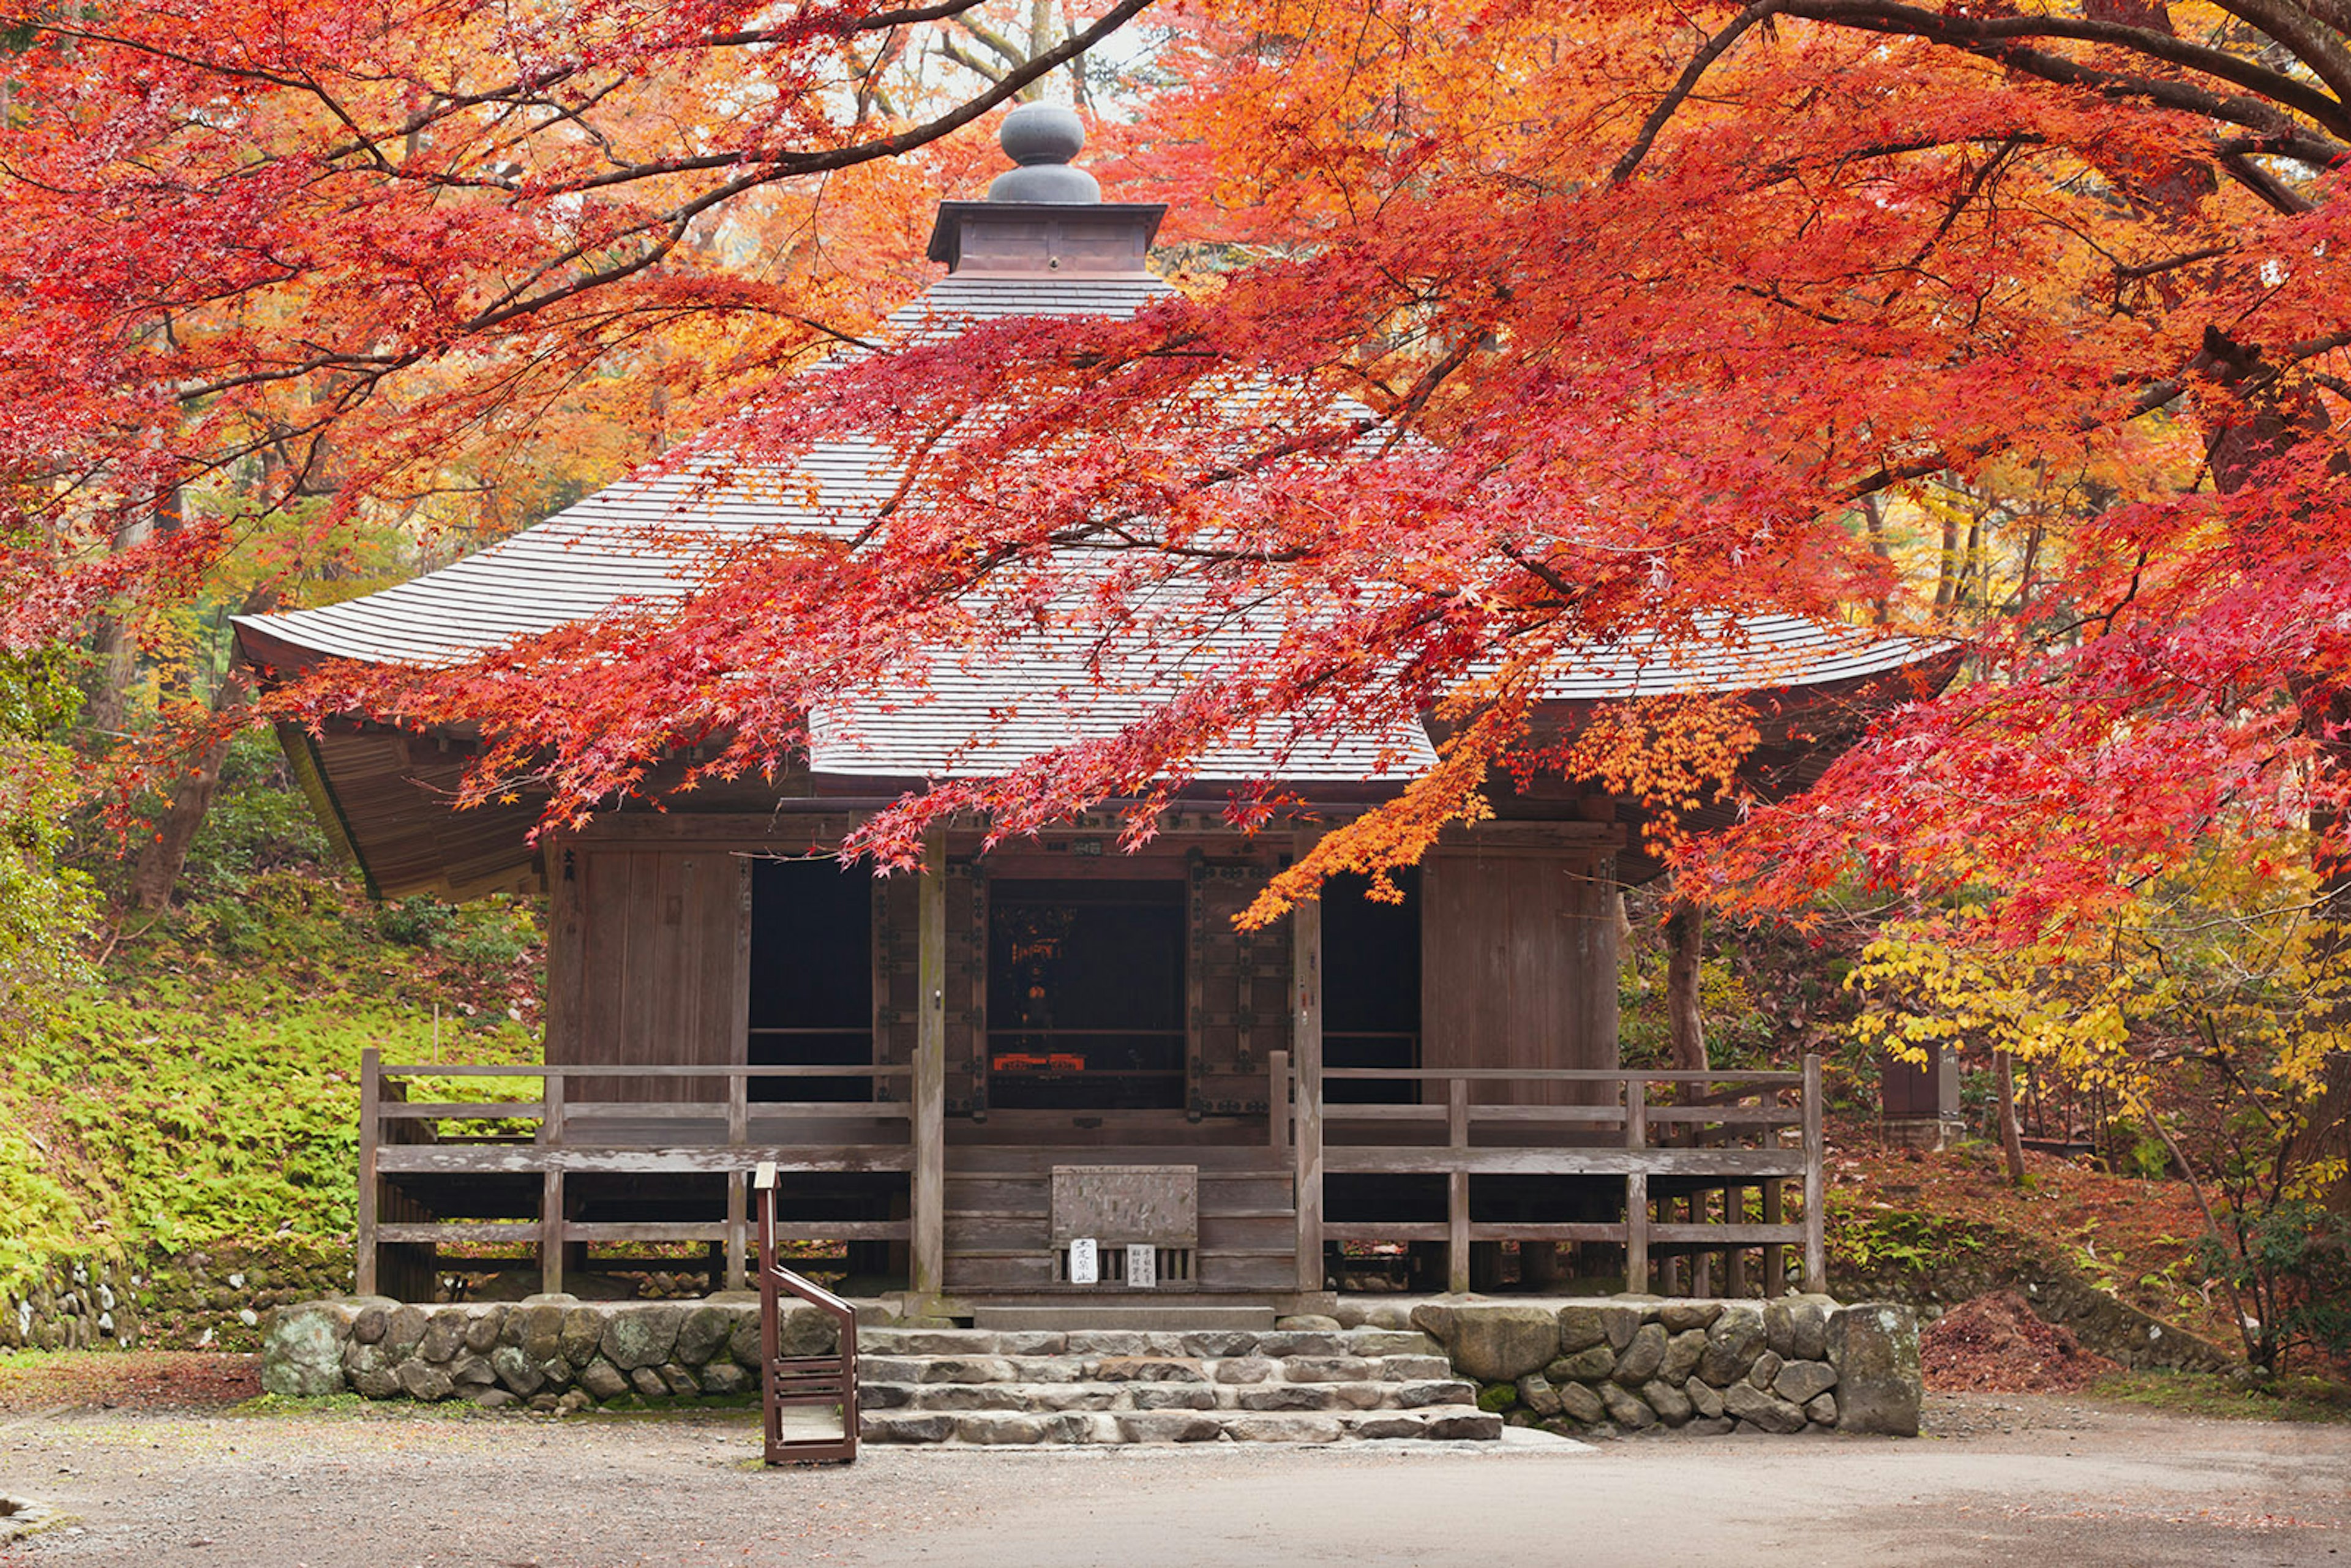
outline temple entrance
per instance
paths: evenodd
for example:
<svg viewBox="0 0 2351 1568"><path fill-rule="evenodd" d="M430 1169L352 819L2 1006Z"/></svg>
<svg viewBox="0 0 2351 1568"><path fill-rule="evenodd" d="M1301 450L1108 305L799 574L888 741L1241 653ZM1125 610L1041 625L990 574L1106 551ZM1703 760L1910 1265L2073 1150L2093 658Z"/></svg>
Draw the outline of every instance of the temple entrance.
<svg viewBox="0 0 2351 1568"><path fill-rule="evenodd" d="M1087 879L992 880L988 888L987 1048L989 1105L1008 1109L1171 1109L1185 1105L1185 884L1177 880Z"/></svg>
<svg viewBox="0 0 2351 1568"><path fill-rule="evenodd" d="M747 1062L753 1065L862 1065L872 1061L872 875L863 863L844 868L832 860L760 860L752 865ZM752 1080L749 1098L758 1101L862 1101L873 1098L872 1082L862 1078L768 1079Z"/></svg>
<svg viewBox="0 0 2351 1568"><path fill-rule="evenodd" d="M1375 902L1364 896L1369 879L1354 873L1332 877L1322 895L1323 946L1323 1051L1325 1070L1359 1068L1409 1069L1420 1066L1422 976L1421 904L1417 867L1395 872L1393 879L1405 897L1402 904ZM1325 1099L1337 1104L1411 1103L1416 1086L1411 1082L1336 1079L1325 1083Z"/></svg>

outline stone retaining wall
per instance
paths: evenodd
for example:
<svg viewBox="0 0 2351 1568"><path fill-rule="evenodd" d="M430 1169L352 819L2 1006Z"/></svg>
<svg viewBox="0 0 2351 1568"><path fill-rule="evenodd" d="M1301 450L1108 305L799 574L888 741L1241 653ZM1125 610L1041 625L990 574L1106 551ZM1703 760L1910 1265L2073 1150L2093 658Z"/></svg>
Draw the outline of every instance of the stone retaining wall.
<svg viewBox="0 0 2351 1568"><path fill-rule="evenodd" d="M310 1247L196 1249L120 1257L104 1254L51 1260L28 1283L0 1294L0 1349L69 1350L137 1348L254 1350L260 1343L263 1316L273 1309L339 1292L350 1284L351 1264L349 1247L339 1243Z"/></svg>
<svg viewBox="0 0 2351 1568"><path fill-rule="evenodd" d="M516 1304L405 1305L382 1297L307 1302L273 1314L263 1347L263 1386L267 1393L301 1398L352 1392L371 1399L463 1400L495 1407L522 1403L547 1412L744 1395L758 1387L759 1312L756 1293L734 1292L700 1302L583 1302L569 1296L534 1297ZM796 1303L781 1326L783 1354L826 1354L837 1346L837 1331L827 1313Z"/></svg>
<svg viewBox="0 0 2351 1568"><path fill-rule="evenodd" d="M1916 1436L1923 1395L1916 1317L1908 1308L1880 1301L1844 1306L1824 1296L1792 1296L1768 1301L1617 1297L1562 1304L1422 1302L1410 1310L1410 1322L1443 1345L1458 1372L1481 1385L1480 1406L1519 1425L1537 1426L1572 1435L1601 1427L1633 1433L1661 1427L1701 1433L1796 1433L1813 1428Z"/></svg>

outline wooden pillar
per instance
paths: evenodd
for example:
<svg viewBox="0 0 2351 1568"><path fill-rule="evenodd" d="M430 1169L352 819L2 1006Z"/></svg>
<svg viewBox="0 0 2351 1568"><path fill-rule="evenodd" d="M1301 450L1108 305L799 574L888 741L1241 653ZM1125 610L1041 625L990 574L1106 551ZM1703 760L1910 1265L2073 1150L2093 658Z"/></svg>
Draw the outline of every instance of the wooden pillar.
<svg viewBox="0 0 2351 1568"><path fill-rule="evenodd" d="M1766 1299L1775 1299L1784 1293L1786 1272L1786 1243L1775 1241L1765 1246L1763 1293ZM1784 1178L1771 1176L1761 1183L1762 1222L1769 1227L1783 1223Z"/></svg>
<svg viewBox="0 0 2351 1568"><path fill-rule="evenodd" d="M1469 1176L1465 1169L1454 1168L1447 1174L1447 1291L1464 1294L1472 1288L1471 1247L1469 1232ZM1447 1147L1458 1158L1468 1146L1468 1082L1457 1077L1447 1082Z"/></svg>
<svg viewBox="0 0 2351 1568"><path fill-rule="evenodd" d="M543 1170L540 1200L540 1228L537 1247L542 1293L554 1294L565 1291L565 1239L566 1203L564 1174L559 1167ZM543 1153L561 1150L565 1136L565 1076L550 1070L542 1078L543 1113L537 1144Z"/></svg>
<svg viewBox="0 0 2351 1568"><path fill-rule="evenodd" d="M1646 1293L1649 1288L1647 1172L1636 1169L1626 1176L1625 1216L1626 1236L1626 1291L1633 1293ZM1639 1151L1646 1147L1646 1081L1636 1076L1625 1080L1625 1130L1628 1151Z"/></svg>
<svg viewBox="0 0 2351 1568"><path fill-rule="evenodd" d="M1725 1293L1731 1298L1745 1298L1749 1292L1748 1256L1745 1248L1732 1247L1727 1252ZM1746 1215L1745 1186L1739 1184L1730 1184L1724 1188L1723 1212L1726 1223L1735 1226L1747 1224Z"/></svg>
<svg viewBox="0 0 2351 1568"><path fill-rule="evenodd" d="M1269 1092L1269 1145L1278 1162L1287 1163L1290 1157L1290 1053L1285 1050L1273 1050L1268 1055Z"/></svg>
<svg viewBox="0 0 2351 1568"><path fill-rule="evenodd" d="M360 1146L357 1179L357 1250L354 1285L357 1295L367 1296L380 1293L378 1236L379 1216L378 1158L381 1093L381 1053L377 1047L362 1049L360 1070Z"/></svg>
<svg viewBox="0 0 2351 1568"><path fill-rule="evenodd" d="M747 1157L748 1074L736 1074L728 1079L728 1136L730 1148L738 1162L726 1173L726 1230L723 1260L725 1290L745 1290L748 1277L748 1173L739 1162Z"/></svg>
<svg viewBox="0 0 2351 1568"><path fill-rule="evenodd" d="M935 828L926 841L918 894L918 1023L914 1061L911 1135L912 1143L910 1288L915 1296L936 1296L944 1288L944 1136L946 1079L946 873L944 833Z"/></svg>
<svg viewBox="0 0 2351 1568"><path fill-rule="evenodd" d="M1322 931L1320 902L1305 901L1292 908L1294 1001L1291 1041L1295 1076L1294 1128L1296 1226L1296 1285L1301 1291L1319 1291L1322 1287L1323 1092ZM1315 835L1301 832L1296 841L1298 854L1311 851Z"/></svg>
<svg viewBox="0 0 2351 1568"><path fill-rule="evenodd" d="M1823 1122L1821 1057L1811 1052L1804 1058L1802 1109L1803 1149L1803 1285L1807 1292L1824 1293L1827 1289L1824 1239L1824 1140Z"/></svg>

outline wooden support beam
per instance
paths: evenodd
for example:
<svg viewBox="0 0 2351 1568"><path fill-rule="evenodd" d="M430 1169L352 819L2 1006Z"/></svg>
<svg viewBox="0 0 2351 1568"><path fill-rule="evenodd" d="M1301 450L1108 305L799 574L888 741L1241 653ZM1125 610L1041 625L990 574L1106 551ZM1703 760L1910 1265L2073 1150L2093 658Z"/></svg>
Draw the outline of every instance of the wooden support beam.
<svg viewBox="0 0 2351 1568"><path fill-rule="evenodd" d="M1268 1053L1269 1089L1269 1145L1278 1164L1286 1164L1289 1159L1290 1136L1290 1053L1285 1050L1274 1050Z"/></svg>
<svg viewBox="0 0 2351 1568"><path fill-rule="evenodd" d="M1626 1291L1643 1295L1649 1291L1648 1220L1647 1175L1644 1172L1635 1172L1626 1176L1625 1213Z"/></svg>
<svg viewBox="0 0 2351 1568"><path fill-rule="evenodd" d="M915 1296L937 1296L944 1288L945 1230L946 964L946 873L944 832L935 828L925 843L918 901L918 1019L913 1089L910 1272L910 1288Z"/></svg>
<svg viewBox="0 0 2351 1568"><path fill-rule="evenodd" d="M1824 1145L1820 1056L1811 1052L1804 1057L1802 1097L1803 1177L1803 1287L1808 1293L1827 1291L1824 1236Z"/></svg>
<svg viewBox="0 0 2351 1568"><path fill-rule="evenodd" d="M381 1052L373 1046L362 1049L360 1070L360 1146L357 1176L357 1256L355 1260L355 1292L367 1297L380 1293L378 1245L379 1203L378 1155L381 1101Z"/></svg>
<svg viewBox="0 0 2351 1568"><path fill-rule="evenodd" d="M1469 1197L1469 1175L1466 1169L1456 1169L1447 1175L1447 1291L1461 1294L1471 1288ZM1446 1110L1448 1147L1465 1152L1468 1147L1468 1082L1458 1079L1448 1081Z"/></svg>
<svg viewBox="0 0 2351 1568"><path fill-rule="evenodd" d="M1785 1292L1787 1242L1774 1242L1765 1247L1763 1292L1766 1299L1775 1299ZM1782 1221L1784 1181L1775 1178L1761 1183L1762 1223L1767 1227L1778 1227Z"/></svg>
<svg viewBox="0 0 2351 1568"><path fill-rule="evenodd" d="M731 1291L746 1289L749 1279L748 1238L747 1173L740 1169L728 1171L726 1177L726 1225L725 1274L725 1288Z"/></svg>
<svg viewBox="0 0 2351 1568"><path fill-rule="evenodd" d="M1291 1040L1295 1083L1295 1127L1296 1284L1301 1291L1320 1291L1323 1283L1322 1186L1324 1176L1322 928L1320 902L1311 899L1295 905L1290 914L1293 944L1292 970L1295 994ZM1302 856L1311 850L1317 835L1301 831L1296 839L1296 852Z"/></svg>

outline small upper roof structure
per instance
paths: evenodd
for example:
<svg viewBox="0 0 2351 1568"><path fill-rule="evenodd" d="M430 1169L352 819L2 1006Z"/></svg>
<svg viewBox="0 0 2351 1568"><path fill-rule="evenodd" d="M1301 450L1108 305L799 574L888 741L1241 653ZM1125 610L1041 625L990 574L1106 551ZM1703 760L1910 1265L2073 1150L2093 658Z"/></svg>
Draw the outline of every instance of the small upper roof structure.
<svg viewBox="0 0 2351 1568"><path fill-rule="evenodd" d="M235 619L240 653L271 680L291 679L326 660L430 666L464 661L615 608L682 600L700 580L702 550L785 530L839 532L870 520L899 489L904 460L885 441L848 437L816 442L785 472L729 464L724 484L690 461L625 477L565 510L452 565L371 594L321 607ZM981 665L945 659L904 689L875 690L811 716L808 777L763 785L761 799L702 791L705 807L750 809L794 793L877 804L928 779L998 773L1057 746L1118 733L1161 701L1170 683L1249 633L1228 631L1187 647L1134 648L1105 668L1094 639L1045 630ZM1065 107L1029 102L1005 116L998 140L1016 166L996 178L983 202L941 202L927 254L948 273L886 320L891 340L917 342L1005 318L1127 318L1176 291L1146 266L1165 206L1102 201L1094 177L1071 164L1085 138L1081 120ZM464 896L528 885L536 874L530 801L457 812L448 806L472 747L455 733L413 735L354 717L315 737L287 726L281 734L313 805L380 894ZM1667 692L1773 690L1830 705L1949 678L1941 648L1790 616L1725 622L1719 638L1601 647L1555 676L1544 705L1563 723L1592 703ZM1427 727L1407 723L1386 732L1305 744L1241 742L1202 758L1202 780L1278 779L1298 794L1334 801L1380 798L1426 768L1437 755Z"/></svg>

